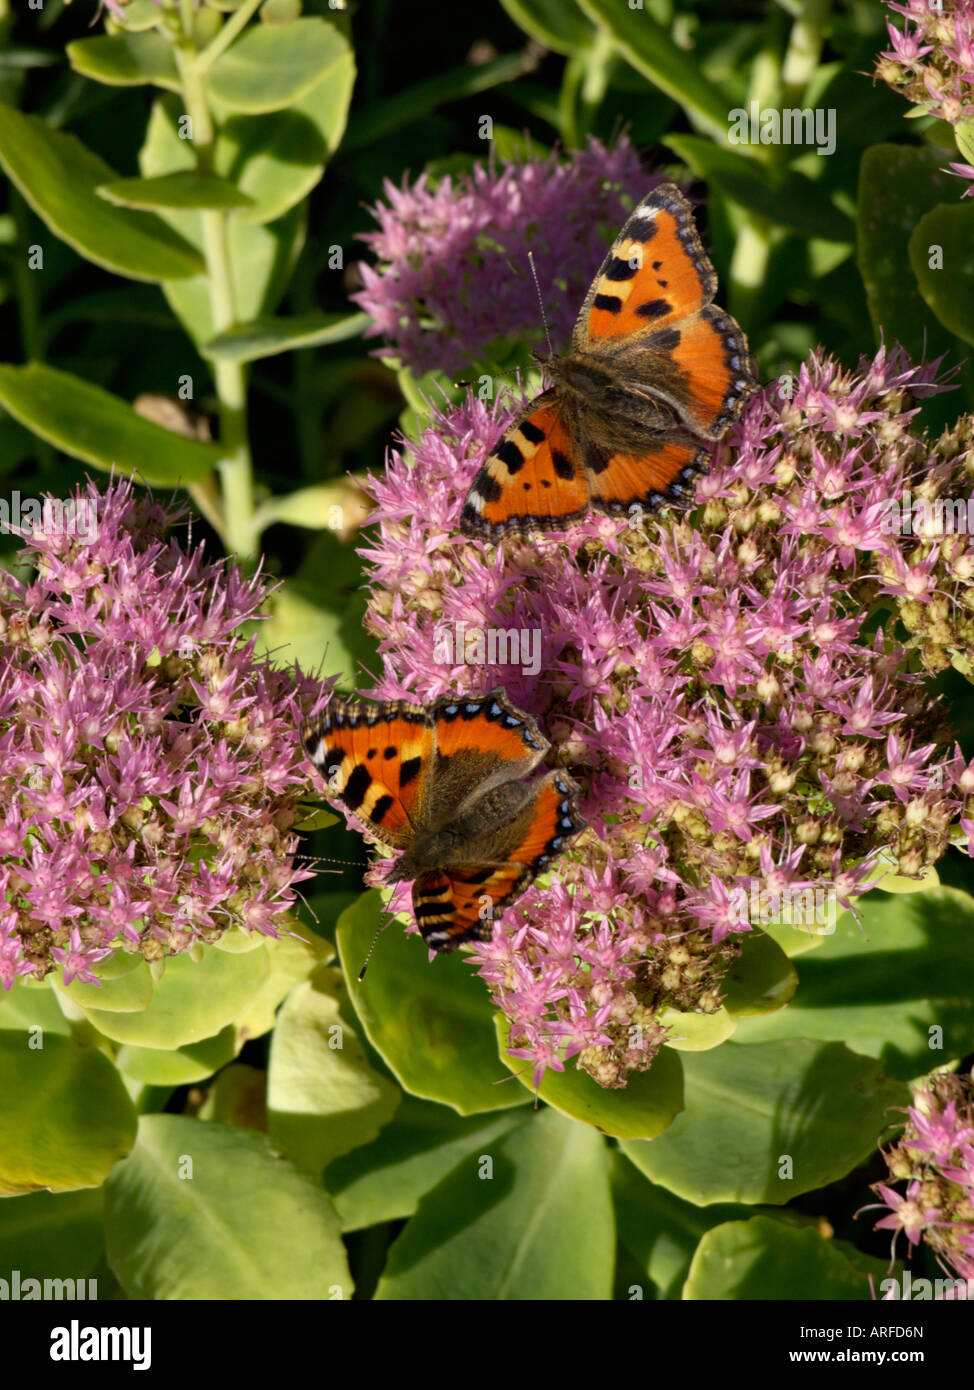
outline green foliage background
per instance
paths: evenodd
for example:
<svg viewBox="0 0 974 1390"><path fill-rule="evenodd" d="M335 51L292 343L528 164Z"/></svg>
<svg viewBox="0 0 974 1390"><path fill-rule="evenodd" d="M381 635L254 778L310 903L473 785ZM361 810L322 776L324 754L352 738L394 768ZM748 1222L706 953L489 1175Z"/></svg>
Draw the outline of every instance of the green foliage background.
<svg viewBox="0 0 974 1390"><path fill-rule="evenodd" d="M420 27L410 4L211 0L201 7L131 0L123 19L93 26L86 0L0 12L0 160L8 179L0 225L0 311L8 360L0 368L0 470L4 491L64 493L90 469L132 471L154 486L186 488L199 532L246 558L259 551L283 581L262 638L281 662L327 663L349 688L375 669L353 543L328 528L346 473L378 467L394 426L418 424L416 382L371 358L349 296L370 204L388 179L461 170L486 157L479 117L492 115L494 155L524 156L626 131L654 165L705 184L707 230L726 305L747 331L764 382L794 371L815 344L853 365L882 338L959 366L958 389L924 407L931 427L974 405L974 206L943 168L956 155L951 128L907 109L868 76L885 34L876 0L682 3L669 0L497 0L475 7L425 2ZM674 1020L673 1041L626 1092L605 1092L573 1067L546 1075L535 1106L530 1078L506 1052L483 987L456 956L434 962L396 926L385 935L364 982L354 983L381 911L353 868L310 899L297 940L225 939L197 960L170 959L160 979L138 958L119 955L96 986L21 983L0 1004L0 1268L39 1278L96 1277L103 1298L658 1299L862 1299L887 1269L885 1246L852 1216L884 1169L875 1156L915 1078L972 1052L974 916L969 865L958 856L920 886L888 878L829 938L771 928L748 939L719 1016ZM836 111L836 152L728 143L728 113L756 99L762 107L813 106ZM192 409L212 417L212 440L175 433L132 409L141 393L173 393L191 377ZM362 862L360 841L333 824L312 837L319 853ZM942 244L950 275L929 270L926 247ZM185 113L194 115L194 141L179 139ZM956 710L969 757L969 714Z"/></svg>

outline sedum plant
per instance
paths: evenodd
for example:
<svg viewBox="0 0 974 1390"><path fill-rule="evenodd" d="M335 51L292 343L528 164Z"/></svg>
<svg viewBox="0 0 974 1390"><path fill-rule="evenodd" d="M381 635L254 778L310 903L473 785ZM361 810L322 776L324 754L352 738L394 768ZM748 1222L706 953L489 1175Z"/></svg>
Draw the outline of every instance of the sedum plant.
<svg viewBox="0 0 974 1390"><path fill-rule="evenodd" d="M463 10L438 0L417 58L412 8L329 0L108 0L96 11L49 0L35 12L0 13L0 287L12 358L0 365L0 801L0 1273L21 1298L65 1278L101 1299L878 1300L910 1297L911 1280L970 1279L971 1062L974 1039L974 735L970 721L972 563L966 519L972 478L974 276L970 261L970 4L765 3L732 18L687 0L500 0ZM538 378L533 351L564 345L588 282L630 207L663 178L684 187L764 385L719 447L686 513L590 519L565 533L487 546L461 538L458 515L471 478ZM505 915L489 944L429 961L404 898L375 888L360 839L323 807L297 729L335 690L424 699L499 685L543 723L555 761L580 783L588 831ZM476 637L511 629L540 632L537 663L491 665Z"/></svg>

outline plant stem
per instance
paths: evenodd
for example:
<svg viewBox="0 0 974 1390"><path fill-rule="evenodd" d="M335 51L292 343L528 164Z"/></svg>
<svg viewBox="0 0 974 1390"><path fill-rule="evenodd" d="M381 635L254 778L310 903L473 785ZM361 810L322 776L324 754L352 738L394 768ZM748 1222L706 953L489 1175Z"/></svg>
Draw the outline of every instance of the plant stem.
<svg viewBox="0 0 974 1390"><path fill-rule="evenodd" d="M733 312L738 319L747 320L756 309L766 278L772 245L771 234L763 222L749 217L741 227L736 240L729 271L729 283Z"/></svg>
<svg viewBox="0 0 974 1390"><path fill-rule="evenodd" d="M790 105L801 97L818 67L824 39L824 25L829 13L831 0L804 0L801 13L793 25L782 67L783 104Z"/></svg>
<svg viewBox="0 0 974 1390"><path fill-rule="evenodd" d="M220 492L212 473L199 481L188 485L187 489L199 511L215 530L226 546L226 528Z"/></svg>
<svg viewBox="0 0 974 1390"><path fill-rule="evenodd" d="M253 556L256 546L252 463L247 432L247 371L241 363L209 358L219 404L220 442L226 454L219 466L223 491L224 532L227 549L243 558ZM227 233L227 213L213 210L200 212L208 280L213 333L218 334L236 323L235 295ZM204 73L190 30L184 28L175 50L187 113L192 121L193 143L199 172L212 173L215 132L208 103ZM249 8L246 3L236 15ZM256 7L251 3L248 14Z"/></svg>
<svg viewBox="0 0 974 1390"><path fill-rule="evenodd" d="M200 72L205 73L222 54L242 30L264 0L245 0L225 23L217 34L197 58L197 67Z"/></svg>

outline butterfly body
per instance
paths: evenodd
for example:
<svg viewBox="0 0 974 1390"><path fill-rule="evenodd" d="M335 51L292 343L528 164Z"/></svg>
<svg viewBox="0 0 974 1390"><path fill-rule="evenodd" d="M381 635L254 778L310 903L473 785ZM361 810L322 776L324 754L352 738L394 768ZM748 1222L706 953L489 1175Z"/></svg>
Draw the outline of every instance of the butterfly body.
<svg viewBox="0 0 974 1390"><path fill-rule="evenodd" d="M687 505L693 495L692 479L707 466L706 444L721 437L755 387L745 336L732 318L712 303L718 278L701 245L689 203L673 185L662 184L642 200L623 227L586 296L575 327L570 354L541 361L550 385L524 410L486 460L469 491L461 515L461 529L468 535L491 539L531 530L563 530L592 510L620 516L637 504L652 510L664 504Z"/></svg>
<svg viewBox="0 0 974 1390"><path fill-rule="evenodd" d="M509 838L509 828L533 803L537 782L508 782L477 796L468 809L449 814L443 823L420 835L410 844L387 876L387 881L407 881L437 869L469 865L474 857L484 866L501 863L497 856L504 851L504 844L494 845L493 840Z"/></svg>
<svg viewBox="0 0 974 1390"><path fill-rule="evenodd" d="M567 774L540 767L549 744L531 717L511 705L501 689L477 697L442 697L427 707L405 701L373 702L333 699L320 719L306 724L301 732L308 755L325 777L331 796L340 800L389 849L403 851L385 881L413 881L413 909L424 940L436 951L450 951L467 941L490 939L494 917L523 891L585 824L577 810L578 789Z"/></svg>

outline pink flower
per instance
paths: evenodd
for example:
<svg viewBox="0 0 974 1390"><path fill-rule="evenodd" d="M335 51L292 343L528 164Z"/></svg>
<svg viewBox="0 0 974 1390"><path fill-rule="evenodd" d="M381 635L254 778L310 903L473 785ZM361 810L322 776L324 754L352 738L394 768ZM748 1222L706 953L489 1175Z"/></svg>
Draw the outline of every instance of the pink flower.
<svg viewBox="0 0 974 1390"><path fill-rule="evenodd" d="M412 186L384 183L385 200L371 210L381 230L361 236L378 259L378 267L359 265L364 288L352 297L374 320L366 336L382 335L386 342L376 355L392 357L418 375L434 368L453 374L526 334L539 339L541 320L528 254L532 254L555 348L566 344L580 303L609 240L635 202L662 176L647 177L634 149L624 137L611 149L590 138L587 148L545 160L476 167L470 175L443 178L433 186L425 173Z"/></svg>
<svg viewBox="0 0 974 1390"><path fill-rule="evenodd" d="M939 1212L936 1207L924 1207L919 1199L922 1191L919 1181L909 1185L905 1196L882 1184L877 1184L877 1190L891 1210L889 1215L875 1223L874 1229L890 1229L896 1232L903 1230L906 1234L908 1242L912 1245L918 1244L922 1232L927 1226L934 1225Z"/></svg>
<svg viewBox="0 0 974 1390"><path fill-rule="evenodd" d="M922 0L906 6L886 1L889 9L907 18L901 28L886 21L891 47L878 56L875 75L909 101L956 128L958 148L967 156L969 152L967 143L958 128L969 122L974 112L974 8L970 0L944 0L935 4ZM950 164L945 171L966 179L971 183L962 196L974 195L974 165L959 162Z"/></svg>
<svg viewBox="0 0 974 1390"><path fill-rule="evenodd" d="M904 1230L911 1246L922 1240L932 1249L942 1267L962 1279L974 1279L974 1217L971 1204L974 1176L974 1083L970 1074L938 1073L914 1089L914 1104L908 1108L904 1135L884 1156L893 1181L907 1180L905 1195L886 1184L877 1183L873 1189L889 1209L889 1214L876 1223L876 1229Z"/></svg>
<svg viewBox="0 0 974 1390"><path fill-rule="evenodd" d="M74 926L70 933L68 950L52 946L51 955L63 968L65 985L69 984L76 978L86 983L100 983L92 968L100 961L113 955L111 948L84 948L78 928Z"/></svg>
<svg viewBox="0 0 974 1390"><path fill-rule="evenodd" d="M86 534L40 528L26 538L20 561L34 570L29 584L0 573L0 805L3 811L0 839L0 980L8 989L18 975L44 976L58 963L69 980L97 981L95 967L117 947L154 959L218 937L235 923L274 935L286 929L298 882L311 875L293 864L298 799L309 783L296 731L299 713L323 698L317 682L276 670L257 656L243 626L256 616L268 587L260 577L247 578L233 565L205 560L202 544L187 552L163 535L177 514L116 480L102 494L90 483L74 500L98 519Z"/></svg>
<svg viewBox="0 0 974 1390"><path fill-rule="evenodd" d="M485 403L471 393L461 406L437 411L420 439L390 452L385 473L370 480L377 526L362 553L371 571L370 624L386 665L375 695L429 700L447 689L505 687L511 699L540 718L553 745L551 760L580 782L588 830L508 912L475 958L496 1002L509 1018L513 1047L539 1069L572 1055L605 1086L623 1086L631 1071L647 1068L665 1035L657 1016L665 1006L714 1012L720 1006L722 978L751 926L750 905L776 893L831 894L842 908L855 904L881 851L913 877L942 856L964 797L946 772L955 759L912 731L938 718L916 668L940 671L973 639L967 579L957 577L948 541L894 534L876 524L881 506L921 485L950 494L966 484L964 431L919 448L913 422L921 398L941 389L936 364L912 365L902 352L881 350L851 373L818 352L804 364L787 400L769 390L755 396L696 487L697 515L652 517L644 528L594 514L565 533L507 539L494 548L460 538L458 520L466 489L518 402ZM468 665L459 631L537 633L537 659ZM911 635L906 646L865 623L881 592ZM942 462L932 482L927 462L932 447Z"/></svg>

